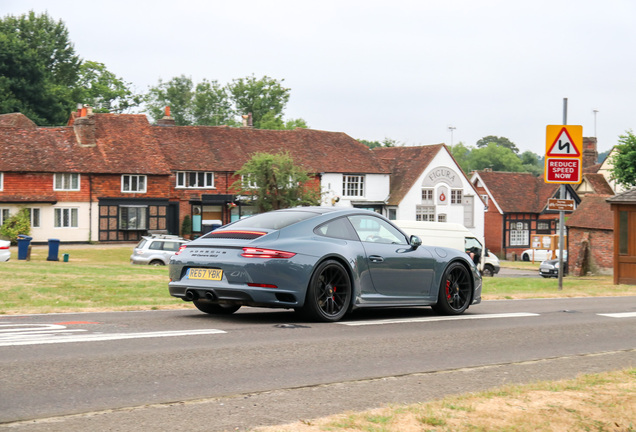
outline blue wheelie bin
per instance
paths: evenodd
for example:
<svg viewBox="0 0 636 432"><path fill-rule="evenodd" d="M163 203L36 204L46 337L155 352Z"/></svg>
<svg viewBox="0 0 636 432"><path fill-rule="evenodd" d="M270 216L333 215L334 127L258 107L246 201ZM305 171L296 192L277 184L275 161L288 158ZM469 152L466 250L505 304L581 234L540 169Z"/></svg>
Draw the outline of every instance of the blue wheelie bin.
<svg viewBox="0 0 636 432"><path fill-rule="evenodd" d="M59 261L59 257L58 257L60 241L59 239L49 239L48 242L48 254L47 261Z"/></svg>
<svg viewBox="0 0 636 432"><path fill-rule="evenodd" d="M32 237L25 235L19 235L17 240L18 244L18 260L27 260L29 257L29 250L30 244Z"/></svg>

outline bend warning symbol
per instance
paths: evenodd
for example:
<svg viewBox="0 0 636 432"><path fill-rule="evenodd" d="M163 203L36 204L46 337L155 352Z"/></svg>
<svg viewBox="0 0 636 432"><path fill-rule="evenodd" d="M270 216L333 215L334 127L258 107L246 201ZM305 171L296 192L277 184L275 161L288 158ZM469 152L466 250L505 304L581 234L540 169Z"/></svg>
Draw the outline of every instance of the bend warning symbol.
<svg viewBox="0 0 636 432"><path fill-rule="evenodd" d="M548 136L552 135L555 139L551 140L548 137L547 146L546 157L581 157L582 137L582 126L563 126L557 125L555 126L548 126ZM552 132L549 128L553 128Z"/></svg>

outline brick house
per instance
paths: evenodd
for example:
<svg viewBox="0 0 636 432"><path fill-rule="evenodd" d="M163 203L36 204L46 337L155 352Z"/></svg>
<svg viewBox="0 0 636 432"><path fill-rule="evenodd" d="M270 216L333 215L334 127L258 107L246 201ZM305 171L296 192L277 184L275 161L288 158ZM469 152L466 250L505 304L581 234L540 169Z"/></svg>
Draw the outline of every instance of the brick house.
<svg viewBox="0 0 636 432"><path fill-rule="evenodd" d="M566 192L564 197L560 196L559 185L545 183L543 178L534 176L529 173L480 171L472 173L471 181L487 206L485 217L485 239L486 245L492 252L508 259L519 257L524 250L531 248L531 239L534 234L549 235L558 235L559 212L547 210L547 203L549 198L573 199L576 207L580 203L580 199L574 190L570 185L566 185Z"/></svg>
<svg viewBox="0 0 636 432"><path fill-rule="evenodd" d="M372 149L391 171L391 182L390 193L387 204L389 219L415 220L457 223L463 225L480 238L484 238L484 203L476 189L464 173L444 144L423 146L379 147Z"/></svg>
<svg viewBox="0 0 636 432"><path fill-rule="evenodd" d="M252 211L249 207L242 206L229 187L237 179L235 172L256 152L289 152L295 162L312 173L314 185L323 192L323 205L353 206L385 211L383 204L389 194L389 172L369 148L343 133L299 129L291 131L281 131L199 126L179 127L168 117L152 126L144 115L120 114L92 114L89 109L72 114L67 127L38 127L22 114L0 114L0 223L21 208L30 209L33 242L43 242L52 237L65 242L109 241L135 241L150 230L177 234L186 214L199 221L199 229L204 231L206 221L229 222Z"/></svg>
<svg viewBox="0 0 636 432"><path fill-rule="evenodd" d="M611 274L613 269L614 233L614 220L610 205L606 200L614 194L585 194L578 208L568 218L566 222L568 234L568 262L570 274L577 276L584 276L590 273L595 274Z"/></svg>

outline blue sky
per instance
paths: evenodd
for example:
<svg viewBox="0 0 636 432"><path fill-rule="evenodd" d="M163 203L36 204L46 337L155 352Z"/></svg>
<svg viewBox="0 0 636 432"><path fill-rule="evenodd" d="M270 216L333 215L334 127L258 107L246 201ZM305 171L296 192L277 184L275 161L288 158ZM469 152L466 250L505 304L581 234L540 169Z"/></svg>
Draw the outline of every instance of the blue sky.
<svg viewBox="0 0 636 432"><path fill-rule="evenodd" d="M545 154L546 125L563 123L563 99L568 97L568 124L582 124L584 136L598 136L599 151L609 150L627 129L636 129L636 56L632 53L636 43L636 3L631 0L527 1L508 0L384 1L368 0L172 1L131 1L85 2L62 0L0 0L0 15L45 12L65 23L77 52L83 59L100 61L140 92L162 80L183 74L197 82L205 78L223 83L251 75L285 79L283 84L291 89L291 98L286 110L286 118L303 118L314 129L344 132L355 138L373 140L393 139L408 145L452 143L449 126L453 126L452 141L472 145L486 135L506 136L522 150Z"/></svg>

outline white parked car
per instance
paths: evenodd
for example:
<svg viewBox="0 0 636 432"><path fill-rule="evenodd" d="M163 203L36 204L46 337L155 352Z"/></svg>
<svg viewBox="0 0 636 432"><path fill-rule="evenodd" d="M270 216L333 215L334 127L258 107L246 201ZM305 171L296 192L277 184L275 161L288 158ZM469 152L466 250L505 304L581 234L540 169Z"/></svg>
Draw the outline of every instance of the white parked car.
<svg viewBox="0 0 636 432"><path fill-rule="evenodd" d="M10 261L9 260L11 256L10 245L10 241L2 240L0 240L0 262Z"/></svg>
<svg viewBox="0 0 636 432"><path fill-rule="evenodd" d="M174 254L178 251L180 247L189 241L174 235L154 235L141 237L143 238L134 249L130 258L131 264L156 265L167 265Z"/></svg>
<svg viewBox="0 0 636 432"><path fill-rule="evenodd" d="M521 255L521 260L526 261L537 261L542 262L546 260L552 259L552 251L543 249L528 249L523 251ZM564 259L567 260L567 250L564 250ZM559 252L557 249L556 254L556 258L560 257L559 256Z"/></svg>

